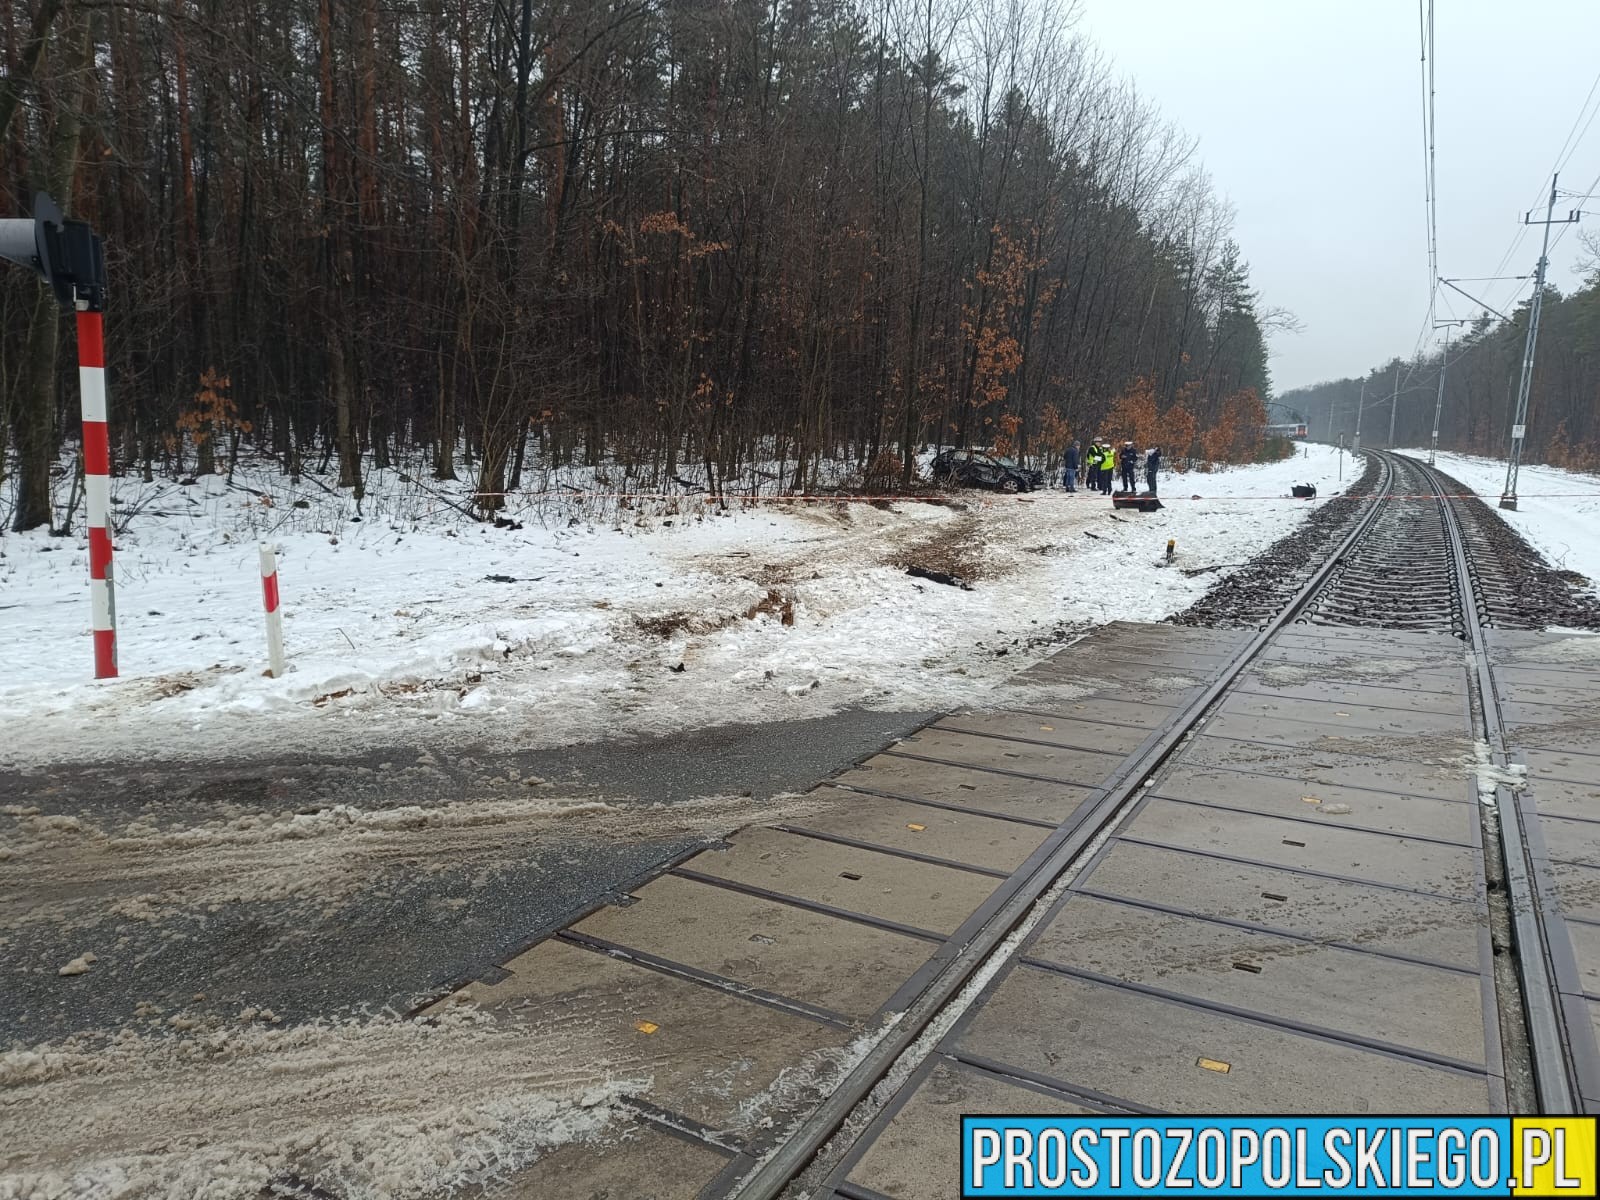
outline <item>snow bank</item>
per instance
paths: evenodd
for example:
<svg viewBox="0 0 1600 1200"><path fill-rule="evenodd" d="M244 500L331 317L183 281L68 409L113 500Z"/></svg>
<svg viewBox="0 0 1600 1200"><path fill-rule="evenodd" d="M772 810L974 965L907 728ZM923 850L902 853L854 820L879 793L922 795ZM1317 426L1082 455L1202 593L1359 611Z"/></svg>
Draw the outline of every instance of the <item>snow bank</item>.
<svg viewBox="0 0 1600 1200"><path fill-rule="evenodd" d="M275 1181L315 1185L349 1200L384 1200L444 1194L512 1172L555 1146L598 1136L616 1113L618 1098L649 1083L588 1061L578 1030L500 1026L470 1010L458 1010L424 1023L386 1018L270 1028L243 1014L233 1026L214 1026L192 1035L124 1033L0 1053L0 1144L6 1147L0 1197L33 1200L67 1197L198 1197L247 1200Z"/></svg>
<svg viewBox="0 0 1600 1200"><path fill-rule="evenodd" d="M1289 530L1314 506L1287 498L1292 483L1313 482L1326 500L1355 470L1333 447L1311 447L1285 463L1163 478L1164 512L1113 515L1105 498L1051 491L1017 498L964 492L951 507L920 503L752 504L723 515L693 499L611 511L601 524L571 516L504 529L469 521L391 473L374 473L359 521L349 498L303 490L290 502L283 479L242 469L231 487L215 476L188 487L116 480L120 680L91 681L86 543L39 534L0 536L0 708L7 716L0 766L153 753L172 757L267 753L292 743L323 752L408 742L463 743L510 736L527 748L733 722L817 716L849 706L936 708L980 701L1046 647L1041 632L1120 619L1156 620L1190 604L1217 578L1158 566L1168 538L1176 538L1179 568L1235 565ZM255 543L264 535L278 544L290 671L267 679ZM956 555L978 576L970 592L908 577L904 564Z"/></svg>
<svg viewBox="0 0 1600 1200"><path fill-rule="evenodd" d="M1600 583L1600 477L1551 467L1523 465L1519 470L1518 510L1497 512L1557 568L1574 571ZM1492 507L1496 506L1505 486L1506 461L1446 453L1436 456L1439 468L1473 490ZM1426 450L1413 450L1406 452L1426 460Z"/></svg>

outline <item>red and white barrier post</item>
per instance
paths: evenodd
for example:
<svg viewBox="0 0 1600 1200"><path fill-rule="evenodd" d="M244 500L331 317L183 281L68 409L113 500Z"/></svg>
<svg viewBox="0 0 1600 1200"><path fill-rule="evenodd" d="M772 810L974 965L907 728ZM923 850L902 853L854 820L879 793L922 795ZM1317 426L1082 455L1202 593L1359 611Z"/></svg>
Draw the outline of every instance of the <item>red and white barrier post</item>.
<svg viewBox="0 0 1600 1200"><path fill-rule="evenodd" d="M269 544L261 543L259 548L260 566L266 621L270 677L277 678L284 674L285 666L280 595L275 551Z"/></svg>
<svg viewBox="0 0 1600 1200"><path fill-rule="evenodd" d="M110 463L102 313L90 309L87 302L80 299L76 315L81 401L94 654L96 679L117 677L117 662L113 550L109 513Z"/></svg>
<svg viewBox="0 0 1600 1200"><path fill-rule="evenodd" d="M66 219L58 205L45 193L35 194L32 218L0 218L0 258L33 271L49 287L63 310L76 312L80 374L95 666L97 679L117 676L116 621L109 504L109 474L110 460L104 368L103 323L107 286L103 243L86 222Z"/></svg>

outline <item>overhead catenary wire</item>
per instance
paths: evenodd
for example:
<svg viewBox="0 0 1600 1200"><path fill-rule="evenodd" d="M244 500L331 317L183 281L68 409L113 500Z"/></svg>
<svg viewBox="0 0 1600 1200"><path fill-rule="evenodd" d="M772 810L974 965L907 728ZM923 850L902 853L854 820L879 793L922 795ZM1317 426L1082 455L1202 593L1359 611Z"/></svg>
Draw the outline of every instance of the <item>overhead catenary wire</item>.
<svg viewBox="0 0 1600 1200"><path fill-rule="evenodd" d="M1429 295L1427 308L1403 377L1397 375L1390 402L1392 422L1395 404L1424 364L1423 347L1430 334L1437 331L1441 276L1439 272L1436 110L1436 47L1434 0L1418 0L1427 250L1429 273ZM1551 173L1553 177L1576 155L1600 113L1600 72L1597 73L1555 156ZM1513 292L1496 307L1474 298L1484 309L1507 320L1505 312L1518 303L1529 284L1530 276L1507 276L1504 269L1521 247L1530 225L1524 220L1517 229L1491 275L1471 278L1496 283L1502 280L1515 283ZM1599 174L1577 202L1579 208L1600 189ZM1448 294L1444 303L1450 318L1459 320ZM1555 249L1567 231L1564 225L1548 248ZM1543 194L1543 186L1530 207L1536 207Z"/></svg>
<svg viewBox="0 0 1600 1200"><path fill-rule="evenodd" d="M1425 11L1423 0L1418 0L1422 107L1424 183L1429 284L1428 306L1410 357L1410 364L1403 379L1397 380L1391 399L1391 424L1400 393L1410 382L1422 362L1423 347L1436 321L1438 286L1436 153L1434 86L1434 0L1427 0Z"/></svg>
<svg viewBox="0 0 1600 1200"><path fill-rule="evenodd" d="M1600 105L1596 105L1584 125L1582 131L1574 141L1573 134L1600 89L1600 73L1598 71L1582 106L1557 154L1551 173L1557 174L1564 169L1581 144L1596 116L1600 114Z"/></svg>
<svg viewBox="0 0 1600 1200"><path fill-rule="evenodd" d="M1412 364L1399 388L1408 383L1421 361L1423 348L1436 319L1439 286L1437 220L1435 67L1434 0L1418 0L1424 186L1429 289L1427 308L1410 356Z"/></svg>
<svg viewBox="0 0 1600 1200"><path fill-rule="evenodd" d="M1600 72L1597 72L1588 92L1546 174L1546 178L1558 175L1578 151L1600 112ZM1501 277L1531 229L1528 224L1521 223L1491 275ZM1529 277L1521 277L1521 281L1498 306L1503 309L1509 309L1518 302L1529 285ZM1524 208L1529 209L1537 208L1546 197L1545 186L1542 180L1536 195ZM1600 175L1596 176L1579 205L1600 189ZM1564 227L1556 235L1551 244L1552 249L1559 244L1566 231Z"/></svg>
<svg viewBox="0 0 1600 1200"><path fill-rule="evenodd" d="M1433 0L1428 0L1425 25L1422 30L1423 111L1425 166L1425 193L1427 209L1430 297L1429 304L1430 324L1436 309L1438 286L1438 249L1437 214L1438 200L1436 166L1436 118L1434 70L1436 61ZM1419 0L1419 17L1421 13L1421 0Z"/></svg>

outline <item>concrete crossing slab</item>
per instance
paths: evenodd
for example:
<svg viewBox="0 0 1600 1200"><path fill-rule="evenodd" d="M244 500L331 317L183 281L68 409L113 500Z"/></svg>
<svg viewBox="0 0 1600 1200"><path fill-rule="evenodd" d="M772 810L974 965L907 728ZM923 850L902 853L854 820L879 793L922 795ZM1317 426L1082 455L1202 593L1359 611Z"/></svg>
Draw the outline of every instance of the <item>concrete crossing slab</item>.
<svg viewBox="0 0 1600 1200"><path fill-rule="evenodd" d="M667 874L640 888L632 906L606 908L574 925L575 932L645 952L750 987L787 997L861 1021L871 1016L929 957L934 947L925 940Z"/></svg>
<svg viewBox="0 0 1600 1200"><path fill-rule="evenodd" d="M1585 866L1600 868L1600 821L1567 819L1546 814L1539 817L1546 851L1551 859L1578 863Z"/></svg>
<svg viewBox="0 0 1600 1200"><path fill-rule="evenodd" d="M1452 715L1464 722L1470 718L1465 694L1452 692L1440 693L1392 686L1381 681L1327 682L1311 679L1296 683L1276 682L1253 669L1242 677L1236 695L1271 698L1322 701L1345 707L1351 704L1364 704L1398 711Z"/></svg>
<svg viewBox="0 0 1600 1200"><path fill-rule="evenodd" d="M1377 706L1384 699L1376 689L1345 689L1351 699L1336 701L1267 695L1249 692L1233 692L1219 709L1222 714L1256 721L1269 726L1284 723L1294 728L1320 728L1326 733L1360 737L1367 734L1458 733L1470 728L1466 713L1451 710L1442 712Z"/></svg>
<svg viewBox="0 0 1600 1200"><path fill-rule="evenodd" d="M830 834L932 857L964 863L1006 873L1015 870L1051 831L1042 827L993 817L832 788L822 790L839 802L826 813L796 819L788 823L791 828Z"/></svg>
<svg viewBox="0 0 1600 1200"><path fill-rule="evenodd" d="M1176 664L1162 663L1154 665L1107 658L1092 661L1086 658L1069 660L1059 657L1035 665L1016 679L1021 684L1066 684L1084 688L1085 697L1103 696L1126 699L1145 697L1170 706L1185 705L1196 696L1215 672L1211 669L1180 669Z"/></svg>
<svg viewBox="0 0 1600 1200"><path fill-rule="evenodd" d="M949 1053L1000 1063L1152 1109L1174 1113L1472 1113L1492 1111L1492 1091L1486 1075L1389 1055L1023 964L1011 970L968 1026L946 1042Z"/></svg>
<svg viewBox="0 0 1600 1200"><path fill-rule="evenodd" d="M1172 715L1174 710L1165 697L1122 698L1101 694L1082 699L1058 700L1048 703L1030 701L1019 709L1048 721L1053 718L1070 720L1079 719L1152 729L1166 722Z"/></svg>
<svg viewBox="0 0 1600 1200"><path fill-rule="evenodd" d="M1055 783L887 754L868 759L857 768L835 777L835 785L864 788L1003 815L1056 824L1070 816L1092 792L1091 788Z"/></svg>
<svg viewBox="0 0 1600 1200"><path fill-rule="evenodd" d="M1530 778L1536 781L1548 778L1600 787L1600 755L1583 753L1563 748L1524 748L1523 757L1527 764Z"/></svg>
<svg viewBox="0 0 1600 1200"><path fill-rule="evenodd" d="M1295 781L1217 768L1194 767L1182 762L1157 778L1151 793L1170 799L1188 800L1282 817L1470 845L1475 844L1479 833L1479 814L1474 804L1350 788L1315 785L1309 788Z"/></svg>
<svg viewBox="0 0 1600 1200"><path fill-rule="evenodd" d="M1600 924L1600 868L1570 863L1552 863L1549 869L1550 877L1555 887L1561 915L1573 919Z"/></svg>
<svg viewBox="0 0 1600 1200"><path fill-rule="evenodd" d="M1137 679L1144 675L1172 676L1179 675L1189 676L1198 681L1208 680L1232 655L1227 653L1192 652L1166 648L1123 643L1090 648L1082 667L1096 676L1105 675Z"/></svg>
<svg viewBox="0 0 1600 1200"><path fill-rule="evenodd" d="M1596 729L1600 729L1600 693L1584 704L1568 705L1503 701L1501 707L1503 721L1514 732L1525 731L1543 733L1547 730L1569 733L1575 739L1593 736Z"/></svg>
<svg viewBox="0 0 1600 1200"><path fill-rule="evenodd" d="M1508 678L1496 670L1494 674L1497 693L1503 701L1521 704L1537 704L1553 707L1574 708L1586 712L1596 703L1597 690L1574 680L1569 684L1554 672L1541 672L1531 681Z"/></svg>
<svg viewBox="0 0 1600 1200"><path fill-rule="evenodd" d="M1498 663L1492 668L1495 678L1514 686L1529 687L1552 687L1591 695L1600 690L1600 664L1579 659L1563 662L1546 662L1530 664L1524 662ZM1586 645L1592 639L1582 638Z"/></svg>
<svg viewBox="0 0 1600 1200"><path fill-rule="evenodd" d="M1360 952L1076 895L1069 897L1023 950L1028 957L1215 1004L1272 1017L1286 1023L1330 1030L1357 1040L1371 1040L1482 1068L1488 1066L1483 997L1479 973L1424 966Z"/></svg>
<svg viewBox="0 0 1600 1200"><path fill-rule="evenodd" d="M1465 668L1446 665L1433 659L1396 659L1360 652L1353 644L1348 650L1331 650L1275 645L1265 649L1257 660L1257 673L1270 680L1297 683L1317 679L1327 682L1351 683L1370 682L1400 688L1466 693Z"/></svg>
<svg viewBox="0 0 1600 1200"><path fill-rule="evenodd" d="M1414 760L1377 758L1319 747L1284 746L1202 735L1189 746L1182 761L1193 765L1232 768L1327 786L1348 786L1449 800L1462 800L1472 795L1475 760L1454 748L1422 741Z"/></svg>
<svg viewBox="0 0 1600 1200"><path fill-rule="evenodd" d="M1567 782L1541 777L1530 782L1526 794L1531 797L1538 813L1542 816L1555 816L1593 820L1600 819L1600 785Z"/></svg>
<svg viewBox="0 0 1600 1200"><path fill-rule="evenodd" d="M1405 893L1361 883L1326 879L1268 866L1238 863L1128 842L1113 842L1077 886L1099 895L1191 912L1197 915L1290 931L1324 942L1335 942L1470 970L1479 967L1482 918L1476 905L1417 893Z"/></svg>
<svg viewBox="0 0 1600 1200"><path fill-rule="evenodd" d="M944 718L934 724L932 729L981 734L994 737L1046 743L1056 746L1085 749L1124 756L1133 751L1150 736L1150 729L1059 718L1044 718L1032 713L1001 712L966 713Z"/></svg>
<svg viewBox="0 0 1600 1200"><path fill-rule="evenodd" d="M584 1062L605 1064L610 1077L640 1079L634 1097L714 1129L737 1127L743 1104L769 1088L780 1074L806 1062L818 1062L848 1042L853 1033L745 1000L723 991L553 939L504 964L510 976L495 984L475 983L435 1008L470 1002L500 1023L529 1023L541 1038L569 1038L582 1046Z"/></svg>
<svg viewBox="0 0 1600 1200"><path fill-rule="evenodd" d="M1301 748L1310 753L1324 753L1413 762L1419 757L1461 756L1470 755L1474 741L1466 736L1461 723L1453 720L1431 729L1409 727L1407 722L1390 722L1395 728L1383 731L1367 729L1335 716L1341 709L1328 712L1331 721L1295 719L1285 715L1258 715L1238 712L1225 707L1203 725L1206 736L1248 742Z"/></svg>
<svg viewBox="0 0 1600 1200"><path fill-rule="evenodd" d="M847 1173L848 1180L896 1200L960 1200L961 1148L959 1134L961 1117L966 1114L1049 1115L1089 1114L1095 1111L1045 1089L1000 1077L951 1060L941 1059L917 1082L913 1091L886 1126L874 1132L866 1151Z"/></svg>
<svg viewBox="0 0 1600 1200"><path fill-rule="evenodd" d="M1274 646L1342 649L1353 645L1361 647L1362 652L1397 659L1437 660L1459 658L1461 643L1447 633L1434 630L1407 630L1316 625L1301 623L1286 627L1274 641Z"/></svg>
<svg viewBox="0 0 1600 1200"><path fill-rule="evenodd" d="M1566 930L1576 963L1583 991L1589 996L1600 999L1600 925L1574 921L1566 922Z"/></svg>
<svg viewBox="0 0 1600 1200"><path fill-rule="evenodd" d="M1096 787L1120 766L1125 756L1117 753L1075 750L1027 744L970 734L960 734L932 727L903 739L893 747L893 752L921 756L955 764L1029 774L1050 780Z"/></svg>
<svg viewBox="0 0 1600 1200"><path fill-rule="evenodd" d="M1476 898L1481 892L1478 854L1471 848L1332 827L1250 813L1239 813L1151 798L1118 831L1117 836L1252 862L1466 899Z"/></svg>
<svg viewBox="0 0 1600 1200"><path fill-rule="evenodd" d="M709 849L689 860L680 870L726 881L778 897L790 897L905 926L949 936L993 892L999 881L993 876L926 863L764 827L750 827L730 837L727 850Z"/></svg>
<svg viewBox="0 0 1600 1200"><path fill-rule="evenodd" d="M1527 783L1519 799L1536 814L1529 830L1533 870L1541 895L1547 897L1543 923L1562 997L1558 1005L1580 1090L1591 1108L1600 1097L1600 1049L1595 1028L1600 980L1600 851L1600 649L1600 638L1568 632L1496 630L1487 633L1493 685L1505 720L1511 761L1526 763Z"/></svg>

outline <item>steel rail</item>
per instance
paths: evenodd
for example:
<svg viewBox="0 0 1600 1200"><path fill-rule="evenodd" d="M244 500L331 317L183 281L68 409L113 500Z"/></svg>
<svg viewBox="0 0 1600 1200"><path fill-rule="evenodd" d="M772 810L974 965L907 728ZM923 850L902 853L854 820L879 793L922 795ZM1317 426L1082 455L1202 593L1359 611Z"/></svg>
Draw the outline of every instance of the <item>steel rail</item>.
<svg viewBox="0 0 1600 1200"><path fill-rule="evenodd" d="M1496 785L1496 806L1504 872L1535 1085L1541 1113L1562 1115L1580 1112L1558 1003L1548 942L1540 911L1518 793L1503 782ZM1421 469L1438 495L1454 555L1485 737L1495 766L1504 777L1510 774L1505 734L1475 591L1476 580L1457 511L1431 468L1397 455L1393 456Z"/></svg>
<svg viewBox="0 0 1600 1200"><path fill-rule="evenodd" d="M1380 456L1385 477L1363 501L1369 510L1359 518L1339 546L1272 618L1226 663L1201 695L1168 719L1147 749L1122 767L1107 783L1105 791L1060 843L1032 871L900 1015L823 1102L793 1132L726 1193L728 1200L775 1200L808 1166L896 1063L976 974L1002 950L1002 943L1021 924L1040 897L1056 884L1095 839L1130 808L1141 788L1220 701L1234 682L1300 613L1364 537L1385 506L1380 503L1394 486L1394 462ZM1005 959L1016 957L1012 947Z"/></svg>

